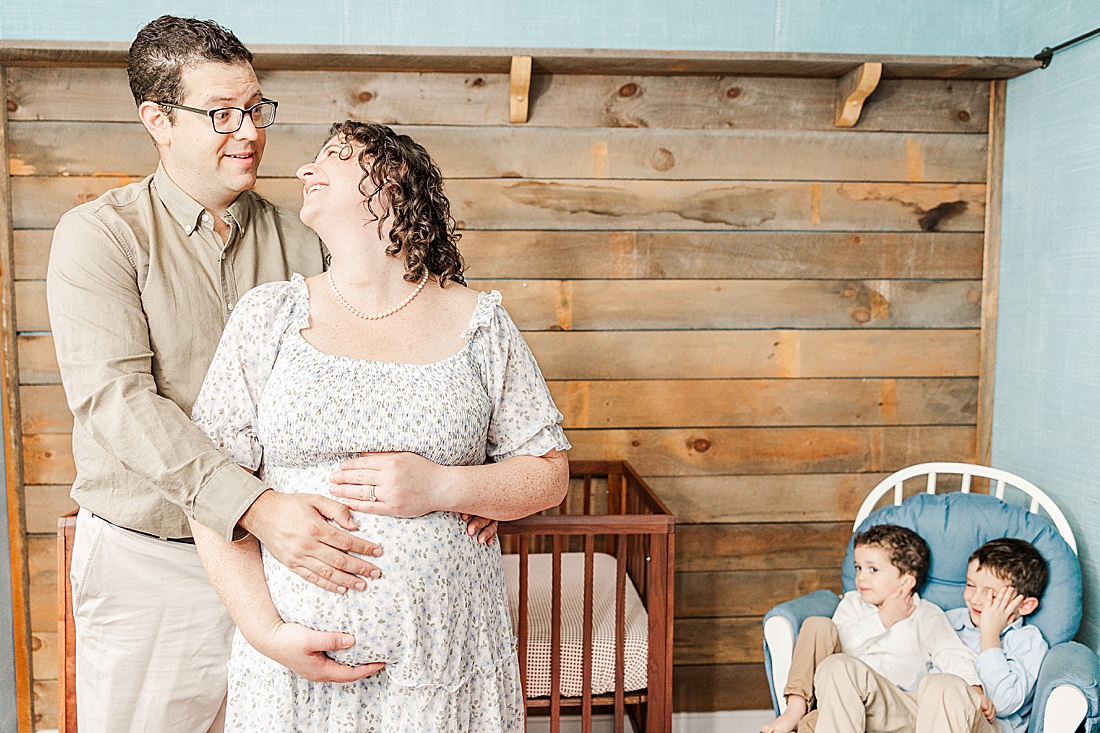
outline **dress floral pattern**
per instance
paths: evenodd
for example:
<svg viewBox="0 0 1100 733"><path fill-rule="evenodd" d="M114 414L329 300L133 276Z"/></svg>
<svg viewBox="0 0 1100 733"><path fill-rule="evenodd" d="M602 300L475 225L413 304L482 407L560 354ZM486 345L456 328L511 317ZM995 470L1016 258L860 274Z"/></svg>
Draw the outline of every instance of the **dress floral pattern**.
<svg viewBox="0 0 1100 733"><path fill-rule="evenodd" d="M297 273L291 281L262 285L242 297L227 326L194 409L193 418L219 448L244 466L260 470L267 484L280 491L328 494L328 478L340 461L364 451L412 451L442 465L466 465L568 449L559 414L533 357L502 305L499 292L480 293L461 351L442 361L421 365L359 360L320 352L299 334L309 324L308 287ZM522 701L516 646L509 617L499 544L480 545L465 533L465 523L455 513L437 512L413 520L355 513L360 535L384 546L384 555L371 559L383 572L363 591L337 595L307 583L263 551L264 570L274 603L284 619L322 630L355 633L357 645L332 656L345 664L387 661L385 670L356 684L311 683L253 650L239 633L235 636L229 668L227 731L275 733L343 733L435 731L470 733L523 730Z"/></svg>

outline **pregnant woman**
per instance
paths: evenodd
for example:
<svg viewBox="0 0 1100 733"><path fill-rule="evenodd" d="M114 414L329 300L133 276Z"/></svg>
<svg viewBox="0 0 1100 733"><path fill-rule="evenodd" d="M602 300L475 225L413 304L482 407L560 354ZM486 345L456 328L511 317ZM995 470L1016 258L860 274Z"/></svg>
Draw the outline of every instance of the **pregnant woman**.
<svg viewBox="0 0 1100 733"><path fill-rule="evenodd" d="M252 733L449 731L497 733L524 729L518 662L506 600L499 543L482 544L467 534L463 513L503 520L524 516L559 503L568 487L567 444L558 413L533 356L495 293L480 293L464 287L462 263L439 171L421 146L384 126L350 121L337 125L315 161L297 171L305 192L300 218L319 233L331 253L331 268L321 276L259 286L241 299L227 325L192 416L217 446L280 492L314 492L340 498L352 507L361 535L381 545L380 576L323 591L270 557L252 538L230 545L199 524L193 530L207 571L238 626L230 664L226 730ZM350 682L312 681L274 661L302 627L354 635L354 645L331 655L359 679Z"/></svg>

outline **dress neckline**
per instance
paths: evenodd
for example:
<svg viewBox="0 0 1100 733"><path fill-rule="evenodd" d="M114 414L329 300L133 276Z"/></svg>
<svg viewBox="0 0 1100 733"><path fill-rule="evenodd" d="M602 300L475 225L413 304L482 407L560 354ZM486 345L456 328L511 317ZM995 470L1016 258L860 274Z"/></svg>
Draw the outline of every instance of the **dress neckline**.
<svg viewBox="0 0 1100 733"><path fill-rule="evenodd" d="M331 359L369 365L396 367L426 368L443 366L460 358L471 349L473 336L480 327L488 325L493 308L501 303L501 294L497 291L478 291L478 299L467 327L459 336L465 341L464 346L456 352L442 359L431 362L421 363L366 359L327 352L320 349L303 336L301 331L310 327L309 302L309 287L303 275L293 272L290 282L296 300L295 305L299 312L299 317L295 319L297 328L291 329L307 350L319 356Z"/></svg>

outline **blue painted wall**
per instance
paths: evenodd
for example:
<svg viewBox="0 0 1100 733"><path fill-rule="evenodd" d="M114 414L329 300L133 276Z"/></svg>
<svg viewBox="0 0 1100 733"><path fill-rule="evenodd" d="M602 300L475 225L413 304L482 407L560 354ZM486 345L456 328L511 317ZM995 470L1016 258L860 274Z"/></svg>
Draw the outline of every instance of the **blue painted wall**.
<svg viewBox="0 0 1100 733"><path fill-rule="evenodd" d="M995 55L1002 46L1000 0L923 0L903 3L896 0L571 0L518 3L511 0L395 0L367 2L360 0L248 0L232 3L199 0L188 2L161 0L139 3L111 0L96 2L64 0L6 0L0 4L0 39L37 39L130 41L141 24L164 13L216 19L236 32L245 43L299 43L428 46L489 46L834 52Z"/></svg>
<svg viewBox="0 0 1100 733"><path fill-rule="evenodd" d="M1049 69L1033 72L1008 83L1000 286L992 457L994 464L1028 477L1049 492L1064 510L1077 534L1085 578L1084 622L1078 638L1096 649L1100 642L1100 416L1100 136L1100 37L1058 53ZM1043 3L1043 12L1034 12L1035 2L1006 0L1005 21L1014 31L1005 52L1018 53L1067 40L1100 26L1100 5L1093 0L1057 0Z"/></svg>

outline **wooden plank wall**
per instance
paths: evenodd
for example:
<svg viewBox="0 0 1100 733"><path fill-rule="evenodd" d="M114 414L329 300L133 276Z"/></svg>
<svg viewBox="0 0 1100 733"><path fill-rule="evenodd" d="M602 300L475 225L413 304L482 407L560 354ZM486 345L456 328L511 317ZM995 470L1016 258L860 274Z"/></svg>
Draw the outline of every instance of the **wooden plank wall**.
<svg viewBox="0 0 1100 733"><path fill-rule="evenodd" d="M990 82L884 79L855 129L834 129L833 80L808 78L536 75L528 125L509 125L507 74L262 71L264 94L280 101L279 122L270 132L259 191L287 208L299 207L295 167L314 156L331 121L355 116L399 125L432 151L446 177L473 288L498 288L538 358L565 419L576 459L624 458L632 463L678 515L675 671L677 711L769 707L762 663L760 618L772 604L821 587L837 589L843 549L856 508L869 487L889 471L923 460L971 460L975 458ZM152 172L156 154L136 118L122 69L13 66L7 70L8 141L12 181L17 319L37 718L41 728L56 725L55 517L72 508L71 417L63 401L46 313L44 279L52 226L66 209Z"/></svg>

